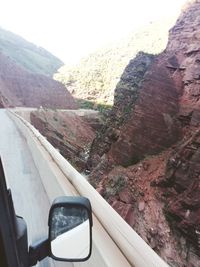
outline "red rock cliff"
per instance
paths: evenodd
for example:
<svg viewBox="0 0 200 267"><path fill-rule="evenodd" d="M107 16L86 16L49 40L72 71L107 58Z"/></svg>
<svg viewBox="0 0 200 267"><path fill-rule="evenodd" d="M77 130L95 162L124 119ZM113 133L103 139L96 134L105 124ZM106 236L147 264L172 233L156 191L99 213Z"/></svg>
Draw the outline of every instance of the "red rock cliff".
<svg viewBox="0 0 200 267"><path fill-rule="evenodd" d="M189 267L199 267L200 213L200 173L199 169L200 161L200 59L200 0L190 1L175 25L170 31L168 44L166 50L158 56L152 56L141 53L127 66L116 89L114 106L107 123L94 141L92 147L88 165L91 170L90 180L97 189L108 201L143 238L172 266Z"/></svg>

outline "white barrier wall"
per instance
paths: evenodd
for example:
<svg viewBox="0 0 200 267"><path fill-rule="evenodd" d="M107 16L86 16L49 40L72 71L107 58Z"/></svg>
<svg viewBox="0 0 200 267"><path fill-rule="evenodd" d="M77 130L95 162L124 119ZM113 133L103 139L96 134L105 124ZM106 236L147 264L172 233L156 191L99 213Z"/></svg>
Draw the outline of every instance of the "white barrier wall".
<svg viewBox="0 0 200 267"><path fill-rule="evenodd" d="M141 267L169 267L145 242L121 217L96 191L64 158L32 125L19 116L12 112L9 113L26 139L31 151L45 188L50 199L52 202L55 197L63 195L81 195L89 198L91 202L93 211L94 225L93 229L94 245L104 260L104 264L97 265L100 267L108 266L113 267L126 267L130 266ZM92 263L87 263L85 266L97 266ZM75 265L79 267L83 265Z"/></svg>

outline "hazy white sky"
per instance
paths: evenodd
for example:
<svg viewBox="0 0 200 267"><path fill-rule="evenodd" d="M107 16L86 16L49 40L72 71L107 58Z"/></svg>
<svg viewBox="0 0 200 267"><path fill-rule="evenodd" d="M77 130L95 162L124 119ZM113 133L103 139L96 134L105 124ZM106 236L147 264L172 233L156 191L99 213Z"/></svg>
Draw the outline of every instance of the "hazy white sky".
<svg viewBox="0 0 200 267"><path fill-rule="evenodd" d="M14 32L34 43L45 48L60 58L66 63L75 61L107 43L113 40L118 39L122 36L132 31L140 25L175 12L185 0L1 0L0 17L0 26L6 29Z"/></svg>

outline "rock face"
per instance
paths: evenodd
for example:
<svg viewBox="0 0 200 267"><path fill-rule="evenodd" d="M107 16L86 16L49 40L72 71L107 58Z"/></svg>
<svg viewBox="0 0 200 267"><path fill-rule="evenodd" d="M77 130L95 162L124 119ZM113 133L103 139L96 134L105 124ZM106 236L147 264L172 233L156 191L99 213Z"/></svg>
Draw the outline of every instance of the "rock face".
<svg viewBox="0 0 200 267"><path fill-rule="evenodd" d="M166 50L158 56L153 56L141 53L127 66L116 89L114 106L106 124L93 142L88 164L91 170L90 181L105 198L121 215L171 266L188 267L199 267L200 221L200 140L200 16L200 1L189 1L176 24L170 31L168 44Z"/></svg>
<svg viewBox="0 0 200 267"><path fill-rule="evenodd" d="M77 107L72 97L69 93L64 86L57 82L52 79L45 76L30 73L18 65L12 60L7 56L0 53L0 107L11 107L15 106L30 107L39 107L41 106L51 108L66 108L73 109Z"/></svg>

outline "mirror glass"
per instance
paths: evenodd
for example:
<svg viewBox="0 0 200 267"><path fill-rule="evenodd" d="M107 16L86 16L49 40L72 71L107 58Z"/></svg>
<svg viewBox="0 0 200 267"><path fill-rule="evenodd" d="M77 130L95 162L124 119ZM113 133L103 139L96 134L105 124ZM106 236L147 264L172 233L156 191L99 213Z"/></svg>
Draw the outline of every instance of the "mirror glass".
<svg viewBox="0 0 200 267"><path fill-rule="evenodd" d="M50 224L50 233L51 251L54 257L62 259L74 259L78 260L87 258L90 252L90 223L87 209L83 207L76 207L57 207L53 209Z"/></svg>

